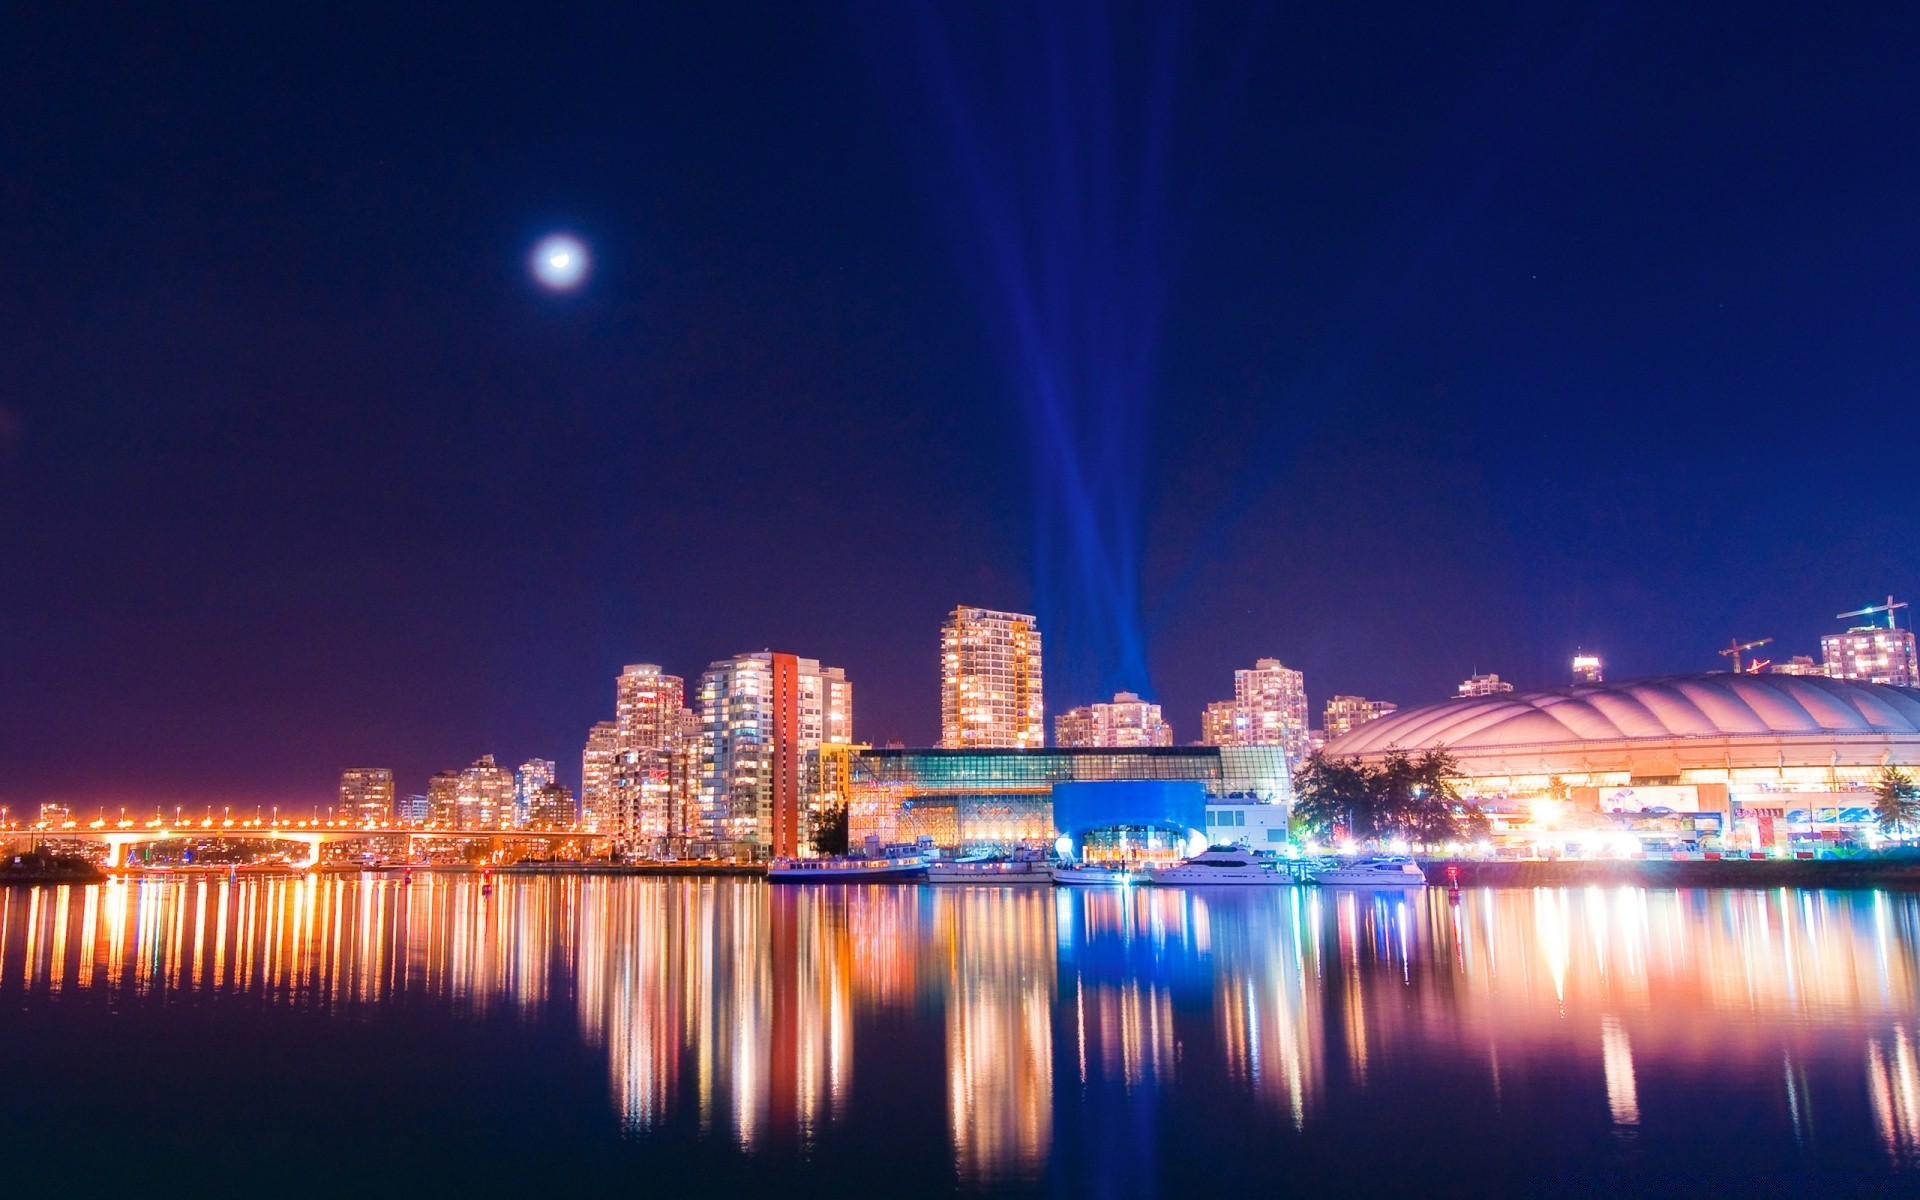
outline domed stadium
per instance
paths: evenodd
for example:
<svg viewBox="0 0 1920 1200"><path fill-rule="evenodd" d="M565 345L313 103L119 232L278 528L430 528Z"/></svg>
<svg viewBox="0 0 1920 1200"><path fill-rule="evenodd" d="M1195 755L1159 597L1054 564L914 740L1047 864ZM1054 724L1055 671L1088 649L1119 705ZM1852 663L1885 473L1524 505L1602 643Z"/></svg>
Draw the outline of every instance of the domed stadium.
<svg viewBox="0 0 1920 1200"><path fill-rule="evenodd" d="M1711 674L1577 685L1541 691L1453 699L1395 713L1358 727L1327 745L1327 756L1377 762L1393 749L1415 754L1442 747L1459 762L1461 793L1510 818L1523 813L1545 814L1564 803L1567 827L1579 827L1581 814L1609 818L1603 823L1630 832L1635 824L1674 834L1687 822L1635 820L1698 813L1697 831L1732 836L1760 847L1785 847L1795 840L1831 840L1859 833L1872 823L1871 781L1883 766L1920 767L1920 690L1810 676ZM1496 822L1516 831L1520 821Z"/></svg>

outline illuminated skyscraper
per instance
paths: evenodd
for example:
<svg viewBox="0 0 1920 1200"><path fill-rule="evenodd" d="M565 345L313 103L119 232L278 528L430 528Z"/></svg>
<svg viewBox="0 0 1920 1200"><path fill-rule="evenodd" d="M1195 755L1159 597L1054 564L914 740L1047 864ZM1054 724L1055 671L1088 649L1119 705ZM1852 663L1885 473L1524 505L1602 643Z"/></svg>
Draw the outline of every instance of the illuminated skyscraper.
<svg viewBox="0 0 1920 1200"><path fill-rule="evenodd" d="M400 824L410 826L424 825L429 819L431 811L428 796L421 794L411 794L404 797L397 797L395 804L395 819Z"/></svg>
<svg viewBox="0 0 1920 1200"><path fill-rule="evenodd" d="M1033 616L960 606L947 616L942 629L942 746L949 748L1042 748L1045 740L1041 634Z"/></svg>
<svg viewBox="0 0 1920 1200"><path fill-rule="evenodd" d="M581 802L581 824L589 831L602 832L612 829L612 797L609 792L614 759L619 749L618 727L615 721L603 721L595 724L590 730L583 755Z"/></svg>
<svg viewBox="0 0 1920 1200"><path fill-rule="evenodd" d="M1461 683L1458 688L1458 697L1477 697L1514 692L1514 685L1504 681L1496 674L1476 674Z"/></svg>
<svg viewBox="0 0 1920 1200"><path fill-rule="evenodd" d="M684 683L681 677L663 674L659 666L651 663L626 666L616 682L616 717L621 749L661 751L669 748L679 729L679 715L684 706Z"/></svg>
<svg viewBox="0 0 1920 1200"><path fill-rule="evenodd" d="M570 790L557 783L550 782L532 793L529 799L528 824L532 829L565 830L573 828L576 823L574 796Z"/></svg>
<svg viewBox="0 0 1920 1200"><path fill-rule="evenodd" d="M1397 706L1394 702L1370 700L1364 697L1335 695L1324 706L1323 726L1325 739L1329 742L1354 728L1367 722L1397 712Z"/></svg>
<svg viewBox="0 0 1920 1200"><path fill-rule="evenodd" d="M1254 668L1235 671L1235 732L1237 745L1280 745L1286 749L1289 766L1297 768L1309 755L1307 701L1303 672L1286 668L1276 659L1258 659Z"/></svg>
<svg viewBox="0 0 1920 1200"><path fill-rule="evenodd" d="M1572 661L1572 671L1575 682L1588 684L1603 682L1601 658L1598 656L1582 652L1576 654Z"/></svg>
<svg viewBox="0 0 1920 1200"><path fill-rule="evenodd" d="M1915 634L1910 630L1894 628L1854 627L1845 633L1824 635L1821 640L1825 671L1830 678L1865 681L1903 687L1920 686L1920 662L1916 661Z"/></svg>
<svg viewBox="0 0 1920 1200"><path fill-rule="evenodd" d="M350 768L343 771L340 779L338 813L356 825L385 825L394 818L394 784L392 770L382 768Z"/></svg>
<svg viewBox="0 0 1920 1200"><path fill-rule="evenodd" d="M823 743L852 743L852 689L841 668L822 668L818 661L764 650L713 663L701 677L698 698L702 754L699 810L693 829L702 849L731 857L792 856L809 840L812 802L819 781L818 750Z"/></svg>
<svg viewBox="0 0 1920 1200"><path fill-rule="evenodd" d="M1203 711L1201 744L1217 746L1229 746L1243 744L1237 737L1236 724L1237 705L1231 699L1209 703Z"/></svg>
<svg viewBox="0 0 1920 1200"><path fill-rule="evenodd" d="M436 773L430 778L427 795L428 821L435 825L450 828L457 827L459 816L459 796L461 773L453 769Z"/></svg>
<svg viewBox="0 0 1920 1200"><path fill-rule="evenodd" d="M1171 727L1163 720L1161 706L1143 700L1133 692L1116 693L1111 703L1098 703L1071 709L1055 718L1055 745L1059 747L1102 747L1106 748L1168 746L1173 744Z"/></svg>
<svg viewBox="0 0 1920 1200"><path fill-rule="evenodd" d="M460 773L456 802L456 827L464 829L497 829L511 821L514 794L514 778L512 773L498 765L492 755L485 755Z"/></svg>
<svg viewBox="0 0 1920 1200"><path fill-rule="evenodd" d="M515 774L514 798L511 822L514 827L523 827L530 821L533 799L538 792L555 781L556 765L552 760L532 759L520 765Z"/></svg>

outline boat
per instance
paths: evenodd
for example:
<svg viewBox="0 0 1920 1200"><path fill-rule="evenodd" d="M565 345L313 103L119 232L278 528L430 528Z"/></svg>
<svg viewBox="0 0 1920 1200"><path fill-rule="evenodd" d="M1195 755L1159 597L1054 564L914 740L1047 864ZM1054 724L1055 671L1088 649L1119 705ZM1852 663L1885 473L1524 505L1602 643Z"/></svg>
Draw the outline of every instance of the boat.
<svg viewBox="0 0 1920 1200"><path fill-rule="evenodd" d="M1058 885L1069 886L1121 886L1144 882L1145 875L1133 865L1082 864L1056 867L1052 872L1053 882Z"/></svg>
<svg viewBox="0 0 1920 1200"><path fill-rule="evenodd" d="M1413 860L1402 857L1386 857L1350 863L1321 871L1312 877L1312 882L1325 886L1351 886L1389 888L1411 888L1424 887L1427 881L1421 869Z"/></svg>
<svg viewBox="0 0 1920 1200"><path fill-rule="evenodd" d="M1050 885L1054 877L1054 868L1051 862L1038 851L1022 849L1009 856L978 856L932 861L928 868L928 881L935 884L977 883L982 884L1029 886Z"/></svg>
<svg viewBox="0 0 1920 1200"><path fill-rule="evenodd" d="M1231 846L1216 846L1180 863L1150 870L1147 875L1155 885L1168 886L1278 886L1292 883L1291 876L1281 871L1277 860L1258 856L1247 850Z"/></svg>
<svg viewBox="0 0 1920 1200"><path fill-rule="evenodd" d="M925 878L933 855L927 847L916 845L896 845L862 855L829 856L814 858L774 858L769 862L766 877L770 883L852 883L876 881L921 880Z"/></svg>

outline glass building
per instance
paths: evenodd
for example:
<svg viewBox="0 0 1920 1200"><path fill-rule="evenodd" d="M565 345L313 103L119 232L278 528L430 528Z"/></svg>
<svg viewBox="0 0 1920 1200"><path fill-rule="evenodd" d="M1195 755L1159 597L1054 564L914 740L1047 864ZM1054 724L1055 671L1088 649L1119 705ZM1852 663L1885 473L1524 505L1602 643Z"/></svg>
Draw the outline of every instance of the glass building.
<svg viewBox="0 0 1920 1200"><path fill-rule="evenodd" d="M873 835L885 843L910 842L924 836L940 847L954 849L1050 844L1057 835L1053 789L1060 784L1162 782L1197 782L1208 799L1235 798L1264 803L1291 803L1292 795L1283 746L1224 747L1187 746L1183 747L1010 749L872 749L853 754L848 834L856 842Z"/></svg>

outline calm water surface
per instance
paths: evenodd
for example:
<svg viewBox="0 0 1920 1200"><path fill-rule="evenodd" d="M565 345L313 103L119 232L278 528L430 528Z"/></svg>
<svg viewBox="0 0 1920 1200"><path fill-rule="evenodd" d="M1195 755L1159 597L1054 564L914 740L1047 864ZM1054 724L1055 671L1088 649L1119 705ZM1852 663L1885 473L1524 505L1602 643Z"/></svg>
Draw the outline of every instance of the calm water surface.
<svg viewBox="0 0 1920 1200"><path fill-rule="evenodd" d="M400 879L177 879L5 891L0 914L0 1144L11 1194L148 1185L230 1194L735 1194L750 1191L851 1196L991 1192L1084 1194L1701 1192L1920 1191L1920 897L1887 893L1571 890L1322 894L1311 889L1094 891L890 886L773 889L755 881L508 877L423 876Z"/></svg>

